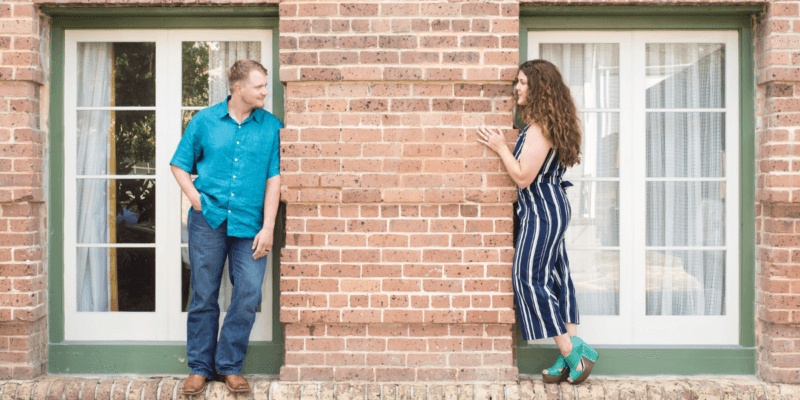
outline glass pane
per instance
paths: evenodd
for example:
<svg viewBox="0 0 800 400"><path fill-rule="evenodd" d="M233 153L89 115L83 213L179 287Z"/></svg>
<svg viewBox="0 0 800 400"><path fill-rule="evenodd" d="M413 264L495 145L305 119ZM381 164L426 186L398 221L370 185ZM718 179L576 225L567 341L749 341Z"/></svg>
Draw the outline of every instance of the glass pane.
<svg viewBox="0 0 800 400"><path fill-rule="evenodd" d="M188 243L188 214L191 207L191 203L186 195L181 190L181 243Z"/></svg>
<svg viewBox="0 0 800 400"><path fill-rule="evenodd" d="M182 125L181 134L183 134L188 126L189 123L194 116L200 110L182 110L181 113Z"/></svg>
<svg viewBox="0 0 800 400"><path fill-rule="evenodd" d="M557 66L569 88L578 109L591 108L619 108L619 44L551 44L540 44L540 58L551 62Z"/></svg>
<svg viewBox="0 0 800 400"><path fill-rule="evenodd" d="M76 183L77 243L155 243L155 181L150 179L78 179Z"/></svg>
<svg viewBox="0 0 800 400"><path fill-rule="evenodd" d="M77 106L107 107L112 106L155 106L155 43L121 43L83 42L77 44L77 55L78 59L77 74Z"/></svg>
<svg viewBox="0 0 800 400"><path fill-rule="evenodd" d="M725 108L724 91L724 74L725 44L674 43L664 44L651 44L646 44L646 108Z"/></svg>
<svg viewBox="0 0 800 400"><path fill-rule="evenodd" d="M261 43L257 41L250 42L183 42L182 46L183 106L209 106L225 100L229 93L227 74L228 69L239 59L246 59L261 60Z"/></svg>
<svg viewBox="0 0 800 400"><path fill-rule="evenodd" d="M188 312L191 300L191 276L189 252L188 247L183 247L181 252L182 268L182 285L181 289L182 297L182 303L181 307L182 312ZM226 259L224 267L218 300L221 312L226 312L231 304L231 299L233 288L229 275L228 266L228 260ZM269 290L266 286L268 278L265 276L262 288L262 302L268 301L267 294ZM261 303L259 303L256 311L261 313Z"/></svg>
<svg viewBox="0 0 800 400"><path fill-rule="evenodd" d="M619 246L619 182L572 182L575 186L567 188L566 192L569 199L572 212L569 227L566 231L566 246Z"/></svg>
<svg viewBox="0 0 800 400"><path fill-rule="evenodd" d="M155 312L155 248L78 248L76 264L77 268L77 305L78 311L96 312L119 311Z"/></svg>
<svg viewBox="0 0 800 400"><path fill-rule="evenodd" d="M725 113L647 113L647 177L725 177Z"/></svg>
<svg viewBox="0 0 800 400"><path fill-rule="evenodd" d="M132 174L155 175L155 111L77 111L77 154L75 159L77 175L128 175Z"/></svg>
<svg viewBox="0 0 800 400"><path fill-rule="evenodd" d="M723 182L647 182L647 219L646 234L647 246L725 246L725 195Z"/></svg>
<svg viewBox="0 0 800 400"><path fill-rule="evenodd" d="M565 179L576 178L619 177L619 113L615 112L608 113L580 113L580 117L583 131L581 147L581 163L568 169L565 174Z"/></svg>
<svg viewBox="0 0 800 400"><path fill-rule="evenodd" d="M656 251L647 251L646 259L647 265L646 306L646 315L725 315L725 251L658 250Z"/></svg>
<svg viewBox="0 0 800 400"><path fill-rule="evenodd" d="M583 315L619 315L619 251L582 250L568 249L569 263L577 300L579 313Z"/></svg>

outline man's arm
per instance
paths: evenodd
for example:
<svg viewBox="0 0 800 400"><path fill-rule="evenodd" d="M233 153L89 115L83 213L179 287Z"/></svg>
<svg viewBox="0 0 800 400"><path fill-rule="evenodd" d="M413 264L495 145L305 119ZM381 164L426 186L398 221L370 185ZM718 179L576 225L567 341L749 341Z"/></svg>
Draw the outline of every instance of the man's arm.
<svg viewBox="0 0 800 400"><path fill-rule="evenodd" d="M175 165L171 165L171 170L177 182L186 196L187 196L193 207L196 211L202 211L202 207L200 198L200 194L193 183L190 174L185 171L181 168Z"/></svg>
<svg viewBox="0 0 800 400"><path fill-rule="evenodd" d="M273 233L280 196L280 175L275 175L267 180L264 201L264 219L262 229L257 235L254 240L252 247L255 251L253 255L253 259L258 259L268 254L271 249L273 242Z"/></svg>

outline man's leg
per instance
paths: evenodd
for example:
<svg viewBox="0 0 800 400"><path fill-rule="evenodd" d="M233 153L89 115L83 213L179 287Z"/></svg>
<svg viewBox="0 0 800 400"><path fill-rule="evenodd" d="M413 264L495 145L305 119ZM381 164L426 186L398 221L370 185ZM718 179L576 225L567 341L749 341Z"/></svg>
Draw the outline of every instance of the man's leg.
<svg viewBox="0 0 800 400"><path fill-rule="evenodd" d="M222 375L241 375L243 362L248 346L250 333L254 322L257 308L261 301L261 289L267 263L267 256L253 261L252 239L232 238L229 253L229 271L233 285L232 299L225 318L218 343L216 361L217 372Z"/></svg>
<svg viewBox="0 0 800 400"><path fill-rule="evenodd" d="M187 348L188 364L191 369L191 374L202 375L211 380L214 376L214 358L216 349L220 310L218 300L221 278L228 248L227 225L225 221L215 230L210 227L200 212L192 210L189 219L189 236L188 240L191 272L191 288L192 296L189 308L187 323Z"/></svg>

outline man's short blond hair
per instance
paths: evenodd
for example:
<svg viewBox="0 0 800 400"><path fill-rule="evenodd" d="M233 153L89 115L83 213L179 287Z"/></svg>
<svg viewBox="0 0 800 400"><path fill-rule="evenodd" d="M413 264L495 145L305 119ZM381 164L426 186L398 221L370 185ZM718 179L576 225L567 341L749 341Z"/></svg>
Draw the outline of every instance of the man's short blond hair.
<svg viewBox="0 0 800 400"><path fill-rule="evenodd" d="M269 75L265 67L258 62L250 59L240 59L232 65L228 72L228 80L230 93L233 93L235 84L244 82L248 80L251 71L256 70L260 71L265 75Z"/></svg>

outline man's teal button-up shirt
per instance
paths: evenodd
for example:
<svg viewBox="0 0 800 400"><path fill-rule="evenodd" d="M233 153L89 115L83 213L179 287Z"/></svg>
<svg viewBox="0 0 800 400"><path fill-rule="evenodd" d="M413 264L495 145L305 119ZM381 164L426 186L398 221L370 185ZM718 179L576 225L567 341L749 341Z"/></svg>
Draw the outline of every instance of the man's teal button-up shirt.
<svg viewBox="0 0 800 400"><path fill-rule="evenodd" d="M191 174L196 169L198 176L194 183L201 196L202 213L209 225L215 229L227 219L227 234L234 237L254 238L261 229L263 222L263 207L267 179L280 174L280 149L279 130L284 126L277 117L262 109L254 109L248 118L239 125L229 114L227 104L227 100L198 112L191 120L170 163Z"/></svg>

